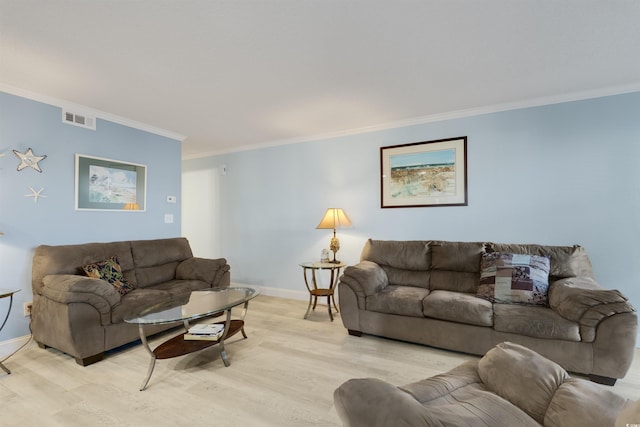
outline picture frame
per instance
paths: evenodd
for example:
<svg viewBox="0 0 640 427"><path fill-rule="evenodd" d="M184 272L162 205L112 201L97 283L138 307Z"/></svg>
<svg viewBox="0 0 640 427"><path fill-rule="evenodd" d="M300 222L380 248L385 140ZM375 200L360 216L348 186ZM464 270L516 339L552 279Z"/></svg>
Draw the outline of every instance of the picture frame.
<svg viewBox="0 0 640 427"><path fill-rule="evenodd" d="M467 175L467 136L382 147L380 149L381 189L381 208L426 207L468 206Z"/></svg>
<svg viewBox="0 0 640 427"><path fill-rule="evenodd" d="M75 159L75 210L108 211L139 212L146 212L146 183L147 167L144 165L105 158L76 154Z"/></svg>

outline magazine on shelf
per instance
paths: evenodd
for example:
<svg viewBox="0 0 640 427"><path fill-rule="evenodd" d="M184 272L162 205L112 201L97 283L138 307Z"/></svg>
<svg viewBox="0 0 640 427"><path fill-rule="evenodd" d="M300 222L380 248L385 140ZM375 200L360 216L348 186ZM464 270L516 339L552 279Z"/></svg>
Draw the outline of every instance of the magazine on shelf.
<svg viewBox="0 0 640 427"><path fill-rule="evenodd" d="M184 340L196 340L215 341L219 340L222 336L224 332L225 331L222 331L216 334L197 334L185 333L184 336Z"/></svg>
<svg viewBox="0 0 640 427"><path fill-rule="evenodd" d="M222 336L224 332L224 324L212 323L214 324L198 324L194 325L189 328L187 333L184 334L184 340L205 340L214 341L219 340Z"/></svg>
<svg viewBox="0 0 640 427"><path fill-rule="evenodd" d="M218 334L224 330L224 324L212 323L214 324L198 324L191 326L188 330L188 334L197 335L213 335Z"/></svg>

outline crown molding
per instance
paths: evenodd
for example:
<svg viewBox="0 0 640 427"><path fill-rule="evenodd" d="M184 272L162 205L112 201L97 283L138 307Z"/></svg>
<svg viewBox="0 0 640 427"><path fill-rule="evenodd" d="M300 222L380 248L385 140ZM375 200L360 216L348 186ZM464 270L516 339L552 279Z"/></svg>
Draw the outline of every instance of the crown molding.
<svg viewBox="0 0 640 427"><path fill-rule="evenodd" d="M340 131L323 133L309 136L267 141L259 143L197 153L182 156L183 160L193 159L294 144L344 137L430 123L520 109L578 101L636 92L640 92L640 84L613 86L599 89L535 98L519 101L435 114ZM33 92L5 84L0 83L0 91L39 102L83 113L97 118L183 142L187 136L85 106L68 101Z"/></svg>
<svg viewBox="0 0 640 427"><path fill-rule="evenodd" d="M305 137L268 141L256 144L183 156L183 160L207 157L279 146L350 136L366 133L388 130L430 123L508 111L564 103L586 100L630 93L640 92L640 84L614 86L605 88L530 99L513 102L460 110L413 118L347 130L314 135Z"/></svg>
<svg viewBox="0 0 640 427"><path fill-rule="evenodd" d="M33 92L2 83L0 83L0 92L4 92L13 95L76 112L111 122L140 130L154 134L183 142L187 137L184 135L139 122L119 116L65 100Z"/></svg>

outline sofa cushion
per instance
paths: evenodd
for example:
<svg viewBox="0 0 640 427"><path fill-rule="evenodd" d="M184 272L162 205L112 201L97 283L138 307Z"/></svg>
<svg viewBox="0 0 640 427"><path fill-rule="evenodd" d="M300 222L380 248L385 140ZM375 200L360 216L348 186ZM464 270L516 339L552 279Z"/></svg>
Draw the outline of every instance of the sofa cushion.
<svg viewBox="0 0 640 427"><path fill-rule="evenodd" d="M175 279L177 267L180 262L176 261L174 262L170 262L151 267L140 267L136 269L136 276L138 280L137 284L139 288L153 287L154 286Z"/></svg>
<svg viewBox="0 0 640 427"><path fill-rule="evenodd" d="M423 301L423 311L425 316L438 319L483 326L487 326L491 327L493 324L493 306L491 302L482 299L476 298L474 294L468 294L457 292L434 290Z"/></svg>
<svg viewBox="0 0 640 427"><path fill-rule="evenodd" d="M430 265L429 241L389 241L368 239L361 253L361 261L365 260L370 261L382 266L386 265L392 267L400 269L419 271L425 271L429 269Z"/></svg>
<svg viewBox="0 0 640 427"><path fill-rule="evenodd" d="M477 361L469 361L445 373L398 388L410 394L425 407L432 418L432 423L427 425L450 426L485 426L489 427L508 426L535 426L539 425L522 410L501 397L487 390L486 386L482 384L477 371Z"/></svg>
<svg viewBox="0 0 640 427"><path fill-rule="evenodd" d="M569 377L566 371L554 362L525 347L508 342L503 342L491 349L478 363L478 374L488 389L509 401L524 411L542 425L548 407L558 387Z"/></svg>
<svg viewBox="0 0 640 427"><path fill-rule="evenodd" d="M34 253L32 271L32 285L34 293L40 293L44 276L56 274L67 274L86 275L81 266L105 260L114 255L116 255L124 276L131 283L138 284L135 274L134 265L129 242L112 242L110 243L92 243L55 246L41 245L36 248Z"/></svg>
<svg viewBox="0 0 640 427"><path fill-rule="evenodd" d="M198 290L212 290L211 286L206 282L199 280L173 280L145 289L151 289L165 291L169 293L172 296L188 293Z"/></svg>
<svg viewBox="0 0 640 427"><path fill-rule="evenodd" d="M548 427L559 427L573 425L583 427L598 427L611 425L612 420L615 420L629 402L628 400L597 384L576 378L568 378L557 390L549 406L544 419L544 425ZM640 418L634 421L638 422Z"/></svg>
<svg viewBox="0 0 640 427"><path fill-rule="evenodd" d="M538 305L546 305L547 301L549 265L549 258L535 255L526 255L498 252L482 253L482 268L477 295L490 301L501 303L516 303Z"/></svg>
<svg viewBox="0 0 640 427"><path fill-rule="evenodd" d="M121 298L120 303L114 307L111 313L111 323L115 324L123 322L125 318L136 315L138 313L143 309L168 300L172 297L168 291L148 288L137 288Z"/></svg>
<svg viewBox="0 0 640 427"><path fill-rule="evenodd" d="M475 383L454 390L432 401L424 403L425 412L429 414L429 422L421 425L428 426L456 426L491 427L517 427L540 426L521 409L499 396L487 390L483 384ZM387 424L395 426L399 424Z"/></svg>
<svg viewBox="0 0 640 427"><path fill-rule="evenodd" d="M578 245L570 246L551 246L532 244L516 244L486 243L486 252L502 252L518 254L526 254L544 256L550 258L550 268L549 275L552 281L562 278L571 277L593 277L592 267L587 253L584 248Z"/></svg>
<svg viewBox="0 0 640 427"><path fill-rule="evenodd" d="M557 339L577 342L581 341L580 329L580 325L576 322L566 319L552 309L544 307L504 304L495 304L493 307L493 327L495 331L510 333L538 338L549 339Z"/></svg>
<svg viewBox="0 0 640 427"><path fill-rule="evenodd" d="M381 267L387 276L389 284L408 286L420 287L428 289L430 280L430 271L423 271L405 270L383 265Z"/></svg>
<svg viewBox="0 0 640 427"><path fill-rule="evenodd" d="M193 257L180 262L176 270L176 279L181 280L198 280L206 282L210 284L218 282L219 278L230 270L230 268L225 258L211 259Z"/></svg>
<svg viewBox="0 0 640 427"><path fill-rule="evenodd" d="M407 286L399 286L389 285L376 294L368 296L366 302L366 309L370 311L416 317L424 317L423 312L423 300L429 293L429 289Z"/></svg>
<svg viewBox="0 0 640 427"><path fill-rule="evenodd" d="M167 239L147 240L130 241L131 251L135 265L137 281L137 287L146 287L151 286L171 280L176 279L176 270L179 263L193 257L189 242L184 238L171 238Z"/></svg>
<svg viewBox="0 0 640 427"><path fill-rule="evenodd" d="M431 255L431 269L474 273L479 272L481 256L485 245L481 242L452 242L438 241L430 243Z"/></svg>
<svg viewBox="0 0 640 427"><path fill-rule="evenodd" d="M112 256L105 260L83 266L83 269L89 277L103 280L109 283L117 290L120 295L124 295L133 290L136 287L125 278L120 265L116 256Z"/></svg>
<svg viewBox="0 0 640 427"><path fill-rule="evenodd" d="M477 362L465 364L446 373L401 387L397 387L382 380L371 378L352 379L342 384L334 393L335 407L345 426L392 427L436 426L513 427L536 427L540 426L523 411L499 396L488 391L478 378L476 366Z"/></svg>
<svg viewBox="0 0 640 427"><path fill-rule="evenodd" d="M478 242L441 242L431 242L429 246L431 254L431 275L429 288L432 290L445 290L470 293L476 292L479 282L479 276L481 256L485 244Z"/></svg>
<svg viewBox="0 0 640 427"><path fill-rule="evenodd" d="M476 383L482 383L477 371L477 360L470 360L459 365L447 372L398 387L402 390L412 395L418 401L423 404L434 400L457 389Z"/></svg>
<svg viewBox="0 0 640 427"><path fill-rule="evenodd" d="M361 253L361 261L367 261L374 262L386 272L389 284L422 287L429 288L430 273L429 271L431 259L428 241L385 241L368 239Z"/></svg>

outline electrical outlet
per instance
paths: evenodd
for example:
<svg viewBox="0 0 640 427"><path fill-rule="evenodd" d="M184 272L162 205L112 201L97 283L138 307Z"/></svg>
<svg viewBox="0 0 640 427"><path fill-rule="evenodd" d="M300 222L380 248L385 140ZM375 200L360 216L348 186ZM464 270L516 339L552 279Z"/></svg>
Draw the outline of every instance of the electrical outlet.
<svg viewBox="0 0 640 427"><path fill-rule="evenodd" d="M23 306L23 314L26 318L27 317L31 316L33 302L31 301L29 302L25 302Z"/></svg>

